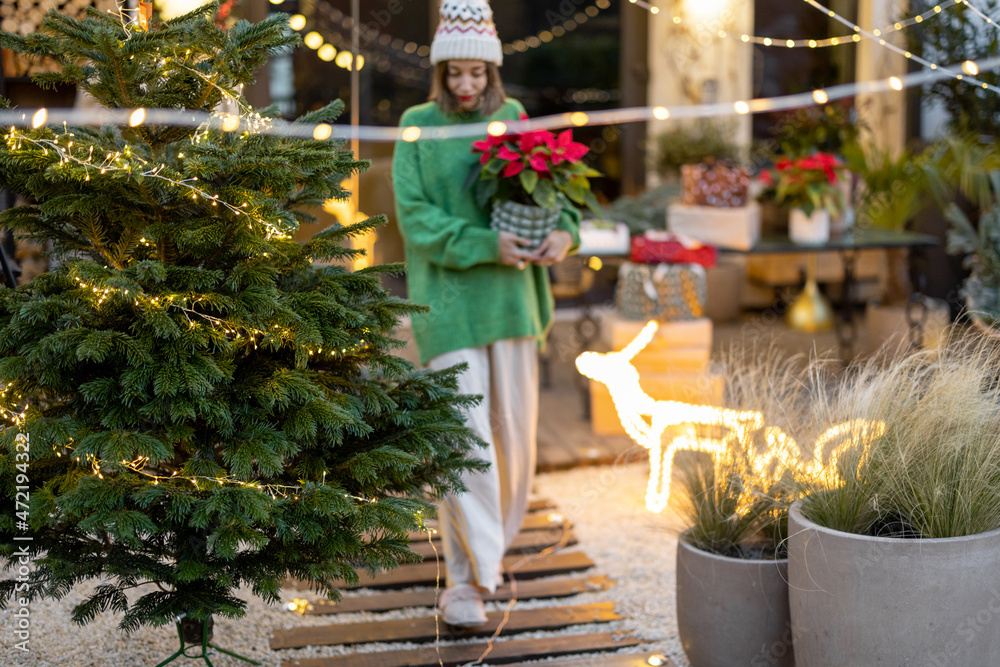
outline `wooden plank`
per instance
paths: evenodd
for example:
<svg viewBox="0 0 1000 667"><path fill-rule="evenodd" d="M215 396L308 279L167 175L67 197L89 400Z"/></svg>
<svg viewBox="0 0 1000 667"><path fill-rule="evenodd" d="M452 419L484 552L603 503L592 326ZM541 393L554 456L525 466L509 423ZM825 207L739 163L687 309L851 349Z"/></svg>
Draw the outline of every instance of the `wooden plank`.
<svg viewBox="0 0 1000 667"><path fill-rule="evenodd" d="M302 627L273 631L270 646L272 650L313 646L338 645L399 641L410 642L433 641L439 636L446 638L451 635L440 620L432 616L411 619L389 620L376 623L364 622ZM622 619L615 611L613 601L583 605L511 611L502 630L505 635L531 631L555 630L586 623L603 623ZM505 612L498 611L487 613L488 622L484 625L463 630L458 636L465 638L492 636L504 619Z"/></svg>
<svg viewBox="0 0 1000 667"><path fill-rule="evenodd" d="M282 663L282 667L433 667L440 664L449 667L475 662L484 654L488 647L487 642L452 646L430 647L411 650L399 650L319 658L302 658L289 660ZM505 664L555 656L604 651L612 651L641 644L639 639L627 633L610 632L582 635L566 635L536 639L507 640L494 642L487 659L489 664Z"/></svg>
<svg viewBox="0 0 1000 667"><path fill-rule="evenodd" d="M324 600L312 603L305 613L307 615L322 615L359 612L359 611L378 612L414 607L434 607L439 592L434 590L380 593L342 598L339 603ZM565 578L518 582L516 591L518 599L542 599L566 597L585 592L605 590L614 583L604 575L584 578ZM495 593L483 595L485 601L506 601L511 599L513 594L510 583L499 586Z"/></svg>
<svg viewBox="0 0 1000 667"><path fill-rule="evenodd" d="M519 532L558 529L572 524L566 516L557 511L551 510L540 511L528 513ZM427 532L411 531L409 534L411 541L428 541ZM428 521L427 526L434 531L430 539L439 539L436 521Z"/></svg>
<svg viewBox="0 0 1000 667"><path fill-rule="evenodd" d="M620 667L648 667L652 664L660 665L664 667L676 667L676 663L663 654L649 653L642 653L638 654L626 654L604 655L573 659L547 661L541 665L535 661L530 663L524 662L512 663L509 667ZM649 659L656 655L661 661L650 663Z"/></svg>
<svg viewBox="0 0 1000 667"><path fill-rule="evenodd" d="M505 575L516 566L515 572L518 580L561 575L586 570L594 566L594 562L581 552L557 552L543 555L516 555L506 556L503 560ZM443 558L441 562L427 561L418 564L404 565L392 570L379 573L373 577L366 572L359 572L359 582L357 586L347 586L346 582L335 582L335 588L401 588L417 586L433 586L444 583L445 569ZM301 580L287 579L283 582L283 587L298 590L310 590L310 583Z"/></svg>
<svg viewBox="0 0 1000 667"><path fill-rule="evenodd" d="M555 505L551 500L543 498L538 499L533 499L529 501L528 508L528 512L535 512L545 510L551 510L555 509Z"/></svg>
<svg viewBox="0 0 1000 667"><path fill-rule="evenodd" d="M575 535L570 529L559 528L552 530L538 530L520 533L511 544L507 551L508 554L527 553L536 553L555 546L572 546L579 543ZM439 558L443 558L443 552L440 544L424 541L411 543L410 549L425 558L434 559L435 555Z"/></svg>
<svg viewBox="0 0 1000 667"><path fill-rule="evenodd" d="M505 573L518 565L515 573L518 579L526 579L557 575L589 569L595 564L582 552L567 552L533 556L507 556L502 560ZM372 588L397 588L426 585L435 585L439 580L443 583L445 575L444 564L430 561L419 564L404 565L390 571L378 573L375 578L364 572L359 573L359 584L353 588L367 587Z"/></svg>

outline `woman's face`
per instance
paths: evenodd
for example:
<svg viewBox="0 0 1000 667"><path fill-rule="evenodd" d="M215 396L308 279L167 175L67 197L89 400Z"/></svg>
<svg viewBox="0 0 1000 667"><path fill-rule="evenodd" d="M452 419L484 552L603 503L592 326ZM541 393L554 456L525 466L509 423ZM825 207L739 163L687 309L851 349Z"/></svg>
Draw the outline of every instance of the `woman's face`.
<svg viewBox="0 0 1000 667"><path fill-rule="evenodd" d="M446 81L449 92L458 99L461 111L474 111L479 107L482 94L486 88L488 79L486 62L477 60L450 60L447 64Z"/></svg>

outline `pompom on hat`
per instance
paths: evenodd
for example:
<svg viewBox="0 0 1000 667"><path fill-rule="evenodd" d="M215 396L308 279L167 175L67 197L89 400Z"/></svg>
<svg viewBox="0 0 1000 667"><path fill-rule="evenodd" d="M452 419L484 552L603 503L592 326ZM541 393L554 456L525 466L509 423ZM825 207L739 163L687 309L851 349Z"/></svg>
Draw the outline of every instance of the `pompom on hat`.
<svg viewBox="0 0 1000 667"><path fill-rule="evenodd" d="M440 20L431 47L430 60L433 65L450 60L480 60L501 66L503 58L502 48L493 19L493 14L488 2L484 0L443 0L440 11Z"/></svg>

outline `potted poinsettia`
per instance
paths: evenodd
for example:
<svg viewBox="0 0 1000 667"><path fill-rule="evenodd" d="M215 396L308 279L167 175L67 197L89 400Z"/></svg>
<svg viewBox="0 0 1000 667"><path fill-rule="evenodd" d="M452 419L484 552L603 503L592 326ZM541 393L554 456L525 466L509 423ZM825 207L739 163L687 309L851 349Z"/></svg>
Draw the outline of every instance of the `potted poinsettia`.
<svg viewBox="0 0 1000 667"><path fill-rule="evenodd" d="M469 185L474 188L478 204L483 207L492 205L491 227L495 229L512 232L538 245L556 228L561 210L573 205L586 206L601 217L599 205L591 190L589 179L602 174L587 165L582 159L589 149L584 145L574 141L570 129L557 134L546 130L489 137L473 143L473 151L481 154L480 160L470 172Z"/></svg>
<svg viewBox="0 0 1000 667"><path fill-rule="evenodd" d="M830 216L838 214L845 207L844 194L839 182L843 177L845 166L834 154L817 152L810 155L793 159L783 157L776 162L773 169L762 172L761 177L766 187L773 190L776 203L789 205L791 209L789 216L789 236L794 243L811 244L824 243L830 239Z"/></svg>

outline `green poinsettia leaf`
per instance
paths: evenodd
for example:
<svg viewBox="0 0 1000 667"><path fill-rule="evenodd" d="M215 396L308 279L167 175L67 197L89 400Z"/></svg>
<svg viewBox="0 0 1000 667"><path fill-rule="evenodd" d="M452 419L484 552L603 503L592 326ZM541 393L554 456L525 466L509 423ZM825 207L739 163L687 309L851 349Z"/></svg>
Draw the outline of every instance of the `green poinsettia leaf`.
<svg viewBox="0 0 1000 667"><path fill-rule="evenodd" d="M530 195L533 193L539 181L538 173L533 170L526 169L519 173L519 177L521 185L526 193Z"/></svg>
<svg viewBox="0 0 1000 667"><path fill-rule="evenodd" d="M552 181L540 178L532 194L532 198L537 205L544 208L553 209L558 208L557 191Z"/></svg>
<svg viewBox="0 0 1000 667"><path fill-rule="evenodd" d="M496 178L500 173L506 164L506 161L498 158L491 158L482 168L481 178L484 180Z"/></svg>

